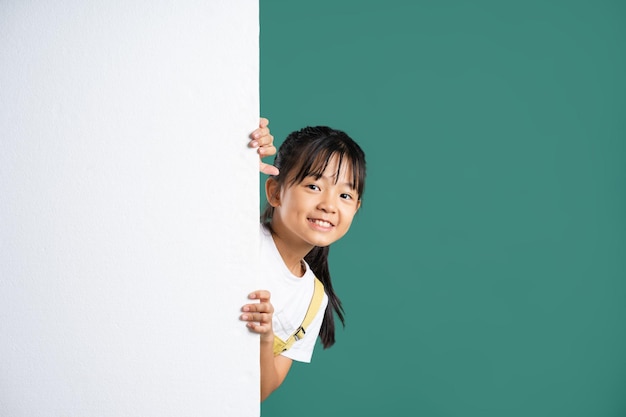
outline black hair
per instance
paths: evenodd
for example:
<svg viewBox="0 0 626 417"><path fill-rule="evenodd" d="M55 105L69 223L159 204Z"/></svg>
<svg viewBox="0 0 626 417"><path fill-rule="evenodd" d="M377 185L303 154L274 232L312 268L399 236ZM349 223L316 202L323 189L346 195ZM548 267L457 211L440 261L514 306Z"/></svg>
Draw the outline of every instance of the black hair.
<svg viewBox="0 0 626 417"><path fill-rule="evenodd" d="M272 177L282 188L289 178L289 185L298 184L307 177L312 176L320 178L323 174L331 159L335 156L339 157L336 179L338 179L342 164L346 163L351 165L352 182L360 201L364 191L366 170L365 157L364 153L357 143L344 132L324 126L307 127L289 134L280 147L276 155L274 165L279 169L280 173ZM330 303L326 309L319 336L325 349L335 344L335 331L334 314L335 312L345 327L344 311L340 300L333 290L328 264L329 246L321 247L315 246L304 258L317 278L322 282ZM261 216L261 222L267 227L271 229L271 220L275 209L268 203Z"/></svg>

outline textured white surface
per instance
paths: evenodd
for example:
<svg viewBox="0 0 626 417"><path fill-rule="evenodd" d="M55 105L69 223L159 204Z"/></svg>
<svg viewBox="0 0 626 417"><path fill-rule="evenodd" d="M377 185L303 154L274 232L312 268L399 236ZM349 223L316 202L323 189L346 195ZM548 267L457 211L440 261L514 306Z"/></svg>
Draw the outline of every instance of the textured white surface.
<svg viewBox="0 0 626 417"><path fill-rule="evenodd" d="M72 0L53 2L23 0L0 2L0 346L0 415L13 417L62 416L145 416L258 416L258 342L238 319L239 309L255 286L258 257L258 164L255 152L246 148L248 134L258 125L258 2L250 0L208 1L174 0Z"/></svg>

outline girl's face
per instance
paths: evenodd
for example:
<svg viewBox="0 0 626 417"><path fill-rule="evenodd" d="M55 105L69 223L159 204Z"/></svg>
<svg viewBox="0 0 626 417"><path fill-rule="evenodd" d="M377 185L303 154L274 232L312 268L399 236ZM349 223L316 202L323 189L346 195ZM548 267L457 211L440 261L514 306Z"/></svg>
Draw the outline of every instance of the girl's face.
<svg viewBox="0 0 626 417"><path fill-rule="evenodd" d="M318 180L314 177L306 177L302 182L291 185L288 179L283 188L279 190L276 181L269 181L267 187L268 200L274 208L272 227L278 235L292 247L307 248L307 252L314 246L327 246L343 237L349 229L355 214L360 206L360 201L352 180L351 164L344 162L338 174L339 157L333 156L330 160L322 176Z"/></svg>

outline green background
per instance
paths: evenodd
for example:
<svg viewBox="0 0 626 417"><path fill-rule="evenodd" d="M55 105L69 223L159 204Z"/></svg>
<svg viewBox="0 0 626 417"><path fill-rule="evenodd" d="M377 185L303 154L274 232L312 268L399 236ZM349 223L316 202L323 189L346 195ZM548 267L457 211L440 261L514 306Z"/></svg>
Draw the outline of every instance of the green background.
<svg viewBox="0 0 626 417"><path fill-rule="evenodd" d="M626 416L626 3L621 1L419 1L261 0L261 115L268 117L278 145L288 133L307 125L325 124L345 131L363 146L368 159L368 178L362 207L348 235L331 248L331 273L347 314L347 328L338 330L336 345L327 350L317 347L311 365L295 363L284 384L262 406L262 416L508 416Z"/></svg>

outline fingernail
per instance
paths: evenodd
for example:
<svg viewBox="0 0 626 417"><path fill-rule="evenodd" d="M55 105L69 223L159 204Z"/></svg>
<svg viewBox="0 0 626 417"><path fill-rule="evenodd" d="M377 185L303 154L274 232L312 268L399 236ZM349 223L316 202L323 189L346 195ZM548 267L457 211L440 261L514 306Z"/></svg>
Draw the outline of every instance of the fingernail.
<svg viewBox="0 0 626 417"><path fill-rule="evenodd" d="M245 315L245 314L241 316L241 319L244 320L248 320L248 315Z"/></svg>
<svg viewBox="0 0 626 417"><path fill-rule="evenodd" d="M258 147L258 142L256 141L252 141L250 144L250 146L254 148Z"/></svg>
<svg viewBox="0 0 626 417"><path fill-rule="evenodd" d="M246 312L250 310L251 309L247 306L244 306L242 309L242 311L246 311Z"/></svg>

